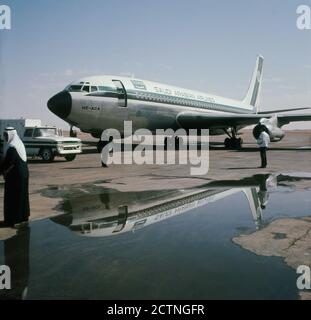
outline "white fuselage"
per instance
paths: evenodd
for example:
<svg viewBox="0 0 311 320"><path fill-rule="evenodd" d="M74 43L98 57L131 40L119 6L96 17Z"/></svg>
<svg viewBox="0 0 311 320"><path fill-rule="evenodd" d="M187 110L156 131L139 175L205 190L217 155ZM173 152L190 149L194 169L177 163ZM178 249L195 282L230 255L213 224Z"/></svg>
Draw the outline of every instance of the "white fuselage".
<svg viewBox="0 0 311 320"><path fill-rule="evenodd" d="M112 128L117 130L122 133L124 126L124 121L132 121L134 131L141 128L145 128L153 132L157 129L166 129L171 128L175 130L179 128L179 124L176 120L177 115L184 111L189 111L209 113L254 113L253 107L242 102L200 92L180 88L149 81L133 79L125 77L103 76L96 76L82 79L72 83L65 89L70 93L72 102L70 113L64 120L70 124L80 128L82 131L87 132L99 137L103 130ZM212 130L210 134L223 134L223 130Z"/></svg>

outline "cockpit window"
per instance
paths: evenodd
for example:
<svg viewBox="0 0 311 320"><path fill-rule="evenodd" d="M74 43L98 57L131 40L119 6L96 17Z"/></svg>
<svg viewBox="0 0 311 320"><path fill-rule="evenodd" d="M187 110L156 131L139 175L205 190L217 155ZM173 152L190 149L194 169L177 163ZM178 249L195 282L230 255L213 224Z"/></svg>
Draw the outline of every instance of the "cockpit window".
<svg viewBox="0 0 311 320"><path fill-rule="evenodd" d="M77 92L81 91L82 87L82 85L71 85L66 89L70 92Z"/></svg>
<svg viewBox="0 0 311 320"><path fill-rule="evenodd" d="M98 87L93 85L92 87L89 82L80 82L80 84L69 85L69 86L64 89L70 92L88 92L86 93L98 91Z"/></svg>
<svg viewBox="0 0 311 320"><path fill-rule="evenodd" d="M82 91L89 92L90 90L90 86L88 85L84 85L82 89Z"/></svg>

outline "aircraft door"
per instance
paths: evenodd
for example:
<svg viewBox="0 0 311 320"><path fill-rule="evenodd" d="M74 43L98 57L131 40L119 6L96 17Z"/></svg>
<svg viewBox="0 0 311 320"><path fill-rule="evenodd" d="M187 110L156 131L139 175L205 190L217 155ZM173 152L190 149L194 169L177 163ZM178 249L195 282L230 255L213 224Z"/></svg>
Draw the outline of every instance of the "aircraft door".
<svg viewBox="0 0 311 320"><path fill-rule="evenodd" d="M118 106L121 107L127 107L127 95L126 90L123 84L120 80L112 80L117 89L118 101Z"/></svg>

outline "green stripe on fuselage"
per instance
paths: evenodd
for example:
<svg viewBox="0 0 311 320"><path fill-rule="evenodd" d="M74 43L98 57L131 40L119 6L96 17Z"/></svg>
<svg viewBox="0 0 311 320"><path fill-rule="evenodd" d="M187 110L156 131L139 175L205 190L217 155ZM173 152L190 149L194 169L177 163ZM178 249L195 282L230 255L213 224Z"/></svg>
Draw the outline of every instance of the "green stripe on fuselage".
<svg viewBox="0 0 311 320"><path fill-rule="evenodd" d="M129 89L131 90L127 90L127 99L132 100L150 102L163 104L170 105L186 107L193 109L202 109L206 110L226 112L237 113L251 113L252 110L234 106L223 105L216 103L208 102L200 100L194 99L184 98L172 95L166 95L152 92L148 91L139 91ZM102 97L110 97L117 98L118 94L116 89L107 87L107 92L102 92L100 91L87 94L87 96Z"/></svg>

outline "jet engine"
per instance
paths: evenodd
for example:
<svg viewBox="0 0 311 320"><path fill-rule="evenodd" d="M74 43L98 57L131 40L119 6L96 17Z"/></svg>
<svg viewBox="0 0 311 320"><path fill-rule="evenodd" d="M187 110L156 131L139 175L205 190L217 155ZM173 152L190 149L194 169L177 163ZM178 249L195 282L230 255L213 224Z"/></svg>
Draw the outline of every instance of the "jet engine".
<svg viewBox="0 0 311 320"><path fill-rule="evenodd" d="M282 129L278 127L278 120L276 115L275 117L271 118L264 118L260 119L260 122L254 127L253 131L253 135L256 140L259 138L261 127L265 128L263 129L269 134L271 142L276 142L280 141L284 138L285 134L285 133Z"/></svg>

